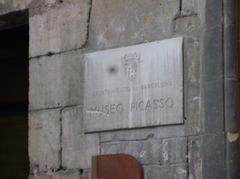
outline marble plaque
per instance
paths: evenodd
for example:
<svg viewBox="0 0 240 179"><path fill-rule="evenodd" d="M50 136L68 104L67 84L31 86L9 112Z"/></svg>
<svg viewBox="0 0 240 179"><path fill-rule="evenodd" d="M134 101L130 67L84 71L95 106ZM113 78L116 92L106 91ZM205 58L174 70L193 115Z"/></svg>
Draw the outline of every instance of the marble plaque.
<svg viewBox="0 0 240 179"><path fill-rule="evenodd" d="M119 129L134 128L152 126L175 124L183 123L183 38L176 38L153 42L137 45L85 54L84 58L85 62L85 69L84 108L84 128L85 132L92 132Z"/></svg>

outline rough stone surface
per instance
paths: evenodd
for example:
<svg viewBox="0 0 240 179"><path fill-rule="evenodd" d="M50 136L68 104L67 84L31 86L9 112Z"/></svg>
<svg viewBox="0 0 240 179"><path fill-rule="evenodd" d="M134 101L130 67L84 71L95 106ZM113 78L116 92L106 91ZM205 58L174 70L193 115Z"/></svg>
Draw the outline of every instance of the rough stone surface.
<svg viewBox="0 0 240 179"><path fill-rule="evenodd" d="M30 161L32 166L37 166L40 171L55 170L59 168L60 164L60 110L56 109L57 110L46 110L34 112L30 112L29 117L29 153Z"/></svg>
<svg viewBox="0 0 240 179"><path fill-rule="evenodd" d="M222 1L216 0L207 0L201 5L205 5L205 12L206 22L205 27L208 31L209 30L216 28L215 30L217 29L221 29L223 20L223 5ZM213 36L212 34L207 33L207 35L217 38L217 36ZM233 1L231 0L228 2ZM221 40L221 38L218 39ZM222 44L217 44L220 45ZM234 13L236 13L235 11ZM216 40L215 42L217 42Z"/></svg>
<svg viewBox="0 0 240 179"><path fill-rule="evenodd" d="M240 71L239 66L239 58L237 58L237 56L239 52L239 42L238 40L240 36L239 34L240 30L240 25L233 24L227 24L224 30L224 49L225 47L224 54L225 62L224 66L224 70L225 78L238 79L239 81L239 75ZM239 30L236 29L239 28ZM231 50L231 51L229 50L230 48ZM229 22L224 22L227 23ZM240 24L240 22L238 23ZM232 60L229 60L230 59Z"/></svg>
<svg viewBox="0 0 240 179"><path fill-rule="evenodd" d="M67 2L62 4L46 10L46 12L36 13L35 10L30 11L30 18L29 22L30 28L30 57L33 57L50 53L57 53L62 51L66 51L82 47L85 43L87 38L88 24L89 4L90 1L86 0L82 0L76 1Z"/></svg>
<svg viewBox="0 0 240 179"><path fill-rule="evenodd" d="M93 0L92 10L91 17L90 26L89 43L90 47L96 49L100 49L119 46L124 46L145 41L150 41L159 39L163 39L165 37L170 36L172 29L172 21L176 16L179 12L179 6L180 4L178 0L114 0L110 1L106 0Z"/></svg>
<svg viewBox="0 0 240 179"><path fill-rule="evenodd" d="M222 44L222 29L215 27L212 29L210 29L206 32L204 42L205 47L204 49L204 53L202 57L204 62L203 61L202 68L202 74L201 74L204 81L212 81L221 80L223 77L223 63ZM216 42L214 43L211 42Z"/></svg>
<svg viewBox="0 0 240 179"><path fill-rule="evenodd" d="M58 0L0 0L0 14L5 14L14 11L24 10L30 8L35 8L43 6L49 6L54 4L60 1Z"/></svg>
<svg viewBox="0 0 240 179"><path fill-rule="evenodd" d="M91 177L91 169L86 169L82 171L80 177L80 179L90 179Z"/></svg>
<svg viewBox="0 0 240 179"><path fill-rule="evenodd" d="M147 179L181 179L186 179L188 178L187 173L187 165L185 164L181 164L179 165L175 165L166 167L156 166L148 166L144 167L144 178Z"/></svg>
<svg viewBox="0 0 240 179"><path fill-rule="evenodd" d="M184 107L185 112L184 112L186 119L185 123L186 131L186 135L194 135L199 134L202 128L201 121L201 101L202 103L201 96L201 91L200 80L201 82L200 67L200 44L199 40L198 40L194 38L185 38L184 43L184 73Z"/></svg>
<svg viewBox="0 0 240 179"><path fill-rule="evenodd" d="M228 157L227 163L228 177L229 179L234 178L232 179L239 178L240 178L239 168L240 162L240 153L239 155L240 145L239 147L240 141L239 134L238 132L232 133L228 132L230 133L227 133L227 142L226 146L227 152L227 159Z"/></svg>
<svg viewBox="0 0 240 179"><path fill-rule="evenodd" d="M204 131L210 133L222 132L224 129L224 102L223 98L224 92L224 86L223 77L224 73L223 48L223 41L222 20L222 3L216 0L206 1L206 17L208 17L206 20L205 34L204 37L204 50L202 56L202 69L201 73L202 77L202 94L203 101L202 105L204 109Z"/></svg>
<svg viewBox="0 0 240 179"><path fill-rule="evenodd" d="M239 103L239 93L240 85L239 80L235 79L226 79L225 82L225 120L226 118L225 126L225 130L230 132L234 132L239 131L240 126L239 125L239 108L237 104Z"/></svg>
<svg viewBox="0 0 240 179"><path fill-rule="evenodd" d="M189 152L188 157L189 155L189 176L197 178L200 177L210 179L215 178L224 179L226 170L225 169L225 140L224 142L225 137L224 134L209 134L205 135L199 136L189 138ZM217 172L211 172L213 171L219 171Z"/></svg>
<svg viewBox="0 0 240 179"><path fill-rule="evenodd" d="M104 154L126 153L132 155L138 159L142 164L149 165L149 164L154 165L168 165L178 163L182 163L186 162L186 156L187 142L185 138L174 138L172 139L166 139L159 141L160 140L138 141L118 142L106 143L102 143L101 146L101 153Z"/></svg>
<svg viewBox="0 0 240 179"><path fill-rule="evenodd" d="M44 57L30 60L30 87L29 91L30 109L37 109L57 107L61 106L65 106L83 103L83 66L81 56L81 52L77 51L72 51L74 52L65 53L57 55L49 56Z"/></svg>
<svg viewBox="0 0 240 179"><path fill-rule="evenodd" d="M199 14L199 12L204 3L202 0L182 0L182 12L180 12L184 15Z"/></svg>
<svg viewBox="0 0 240 179"><path fill-rule="evenodd" d="M43 174L39 174L35 176L30 176L29 179L84 179L82 178L81 177L81 172L79 170L73 169L75 170L60 171L56 173Z"/></svg>
<svg viewBox="0 0 240 179"><path fill-rule="evenodd" d="M195 38L201 35L201 30L202 22L199 16L195 14L194 15L186 16L180 16L173 21L173 33L177 35L185 35L189 37L195 37Z"/></svg>
<svg viewBox="0 0 240 179"><path fill-rule="evenodd" d="M218 131L221 132L223 131L224 123L223 113L224 109L223 98L223 81L219 81L207 82L202 85L204 85L205 97L204 105L205 109L205 120L203 125L203 130L207 132L214 132Z"/></svg>
<svg viewBox="0 0 240 179"><path fill-rule="evenodd" d="M225 27L228 27L229 24L239 24L239 12L238 14L239 8L240 6L239 1L233 0L223 0L224 12L224 19ZM231 35L235 36L237 34L228 34Z"/></svg>
<svg viewBox="0 0 240 179"><path fill-rule="evenodd" d="M199 137L197 136L195 137L190 137L188 144L188 155L189 173L189 178L191 179L200 178L204 178L202 177L203 165L203 161L201 152L200 147L201 149L201 141Z"/></svg>
<svg viewBox="0 0 240 179"><path fill-rule="evenodd" d="M75 108L67 108L62 111L62 165L67 168L90 168L91 166L91 162L92 156L98 155L99 151L99 138L98 134L83 134L83 130L82 126L83 122L82 107L77 107Z"/></svg>

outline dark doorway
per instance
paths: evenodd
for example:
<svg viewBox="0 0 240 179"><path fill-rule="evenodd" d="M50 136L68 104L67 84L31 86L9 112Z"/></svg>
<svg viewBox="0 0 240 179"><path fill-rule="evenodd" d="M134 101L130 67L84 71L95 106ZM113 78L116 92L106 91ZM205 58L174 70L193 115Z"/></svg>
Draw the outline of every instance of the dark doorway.
<svg viewBox="0 0 240 179"><path fill-rule="evenodd" d="M29 171L28 148L28 63L29 30L28 23L28 14L25 12L15 12L17 13L10 14L0 17L0 90L0 179L27 179Z"/></svg>

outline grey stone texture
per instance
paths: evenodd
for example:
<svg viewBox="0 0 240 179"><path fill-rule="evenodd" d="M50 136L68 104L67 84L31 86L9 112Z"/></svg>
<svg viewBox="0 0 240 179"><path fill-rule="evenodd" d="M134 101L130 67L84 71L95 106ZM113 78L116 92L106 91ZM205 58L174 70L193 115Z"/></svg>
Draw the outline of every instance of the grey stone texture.
<svg viewBox="0 0 240 179"><path fill-rule="evenodd" d="M172 22L179 12L180 5L179 0L129 0L114 0L110 1L106 0L94 0L92 6L89 34L89 44L90 48L95 49L102 49L112 47L126 46L132 44L138 43L146 41L151 41L165 38L170 36L172 29Z"/></svg>
<svg viewBox="0 0 240 179"><path fill-rule="evenodd" d="M182 15L174 19L173 24L173 34L180 35L185 35L189 37L195 37L195 38L201 35L201 32L202 22L200 18L197 14L191 14L188 16L184 16Z"/></svg>
<svg viewBox="0 0 240 179"><path fill-rule="evenodd" d="M29 155L31 164L33 168L33 170L45 171L52 170L57 170L60 166L60 151L61 147L60 140L60 110L56 109L51 110L33 111L29 113Z"/></svg>
<svg viewBox="0 0 240 179"><path fill-rule="evenodd" d="M208 134L200 136L190 137L189 138L189 144L188 148L189 152L188 156L189 160L188 162L189 164L189 177L194 178L207 178L211 179L214 178L225 179L226 170L225 165L225 139L224 133L221 133L217 134ZM213 172L213 171L217 171L218 172Z"/></svg>
<svg viewBox="0 0 240 179"><path fill-rule="evenodd" d="M239 136L239 132L238 131L236 132L228 132L226 136L227 144L226 143L227 150L226 148L227 162L227 177L231 179L232 178L240 178L239 168L240 164L239 144L240 142Z"/></svg>
<svg viewBox="0 0 240 179"><path fill-rule="evenodd" d="M225 119L227 119L227 122L226 120L225 125L226 131L230 132L234 132L239 131L240 127L239 122L239 112L238 105L235 104L239 104L239 98L240 94L239 93L240 83L238 79L234 78L226 78L225 81Z"/></svg>
<svg viewBox="0 0 240 179"><path fill-rule="evenodd" d="M30 76L29 99L29 109L43 109L64 106L74 105L83 103L83 67L82 56L80 51L73 51L67 53L59 54L51 56L46 56L39 58L30 60Z"/></svg>
<svg viewBox="0 0 240 179"><path fill-rule="evenodd" d="M184 16L191 15L196 14L194 15L199 15L201 14L201 10L202 8L205 4L205 2L201 0L182 0L182 7L181 12Z"/></svg>
<svg viewBox="0 0 240 179"><path fill-rule="evenodd" d="M87 37L88 17L90 5L90 0L70 0L60 4L51 8L46 8L46 10L38 12L36 9L30 10L30 17L29 21L30 29L30 48L29 52L31 57L49 54L50 53L58 53L63 51L67 51L80 48L85 44Z"/></svg>
<svg viewBox="0 0 240 179"><path fill-rule="evenodd" d="M203 130L207 132L211 132L212 133L216 131L221 132L224 130L224 126L223 113L224 109L223 104L223 83L221 80L219 81L206 82L202 85L204 86L204 95L205 102L204 100L205 116L205 120L203 126ZM216 96L215 97L215 98L212 97Z"/></svg>
<svg viewBox="0 0 240 179"><path fill-rule="evenodd" d="M225 119L226 143L227 165L226 163L227 178L240 178L239 170L240 164L240 158L239 153L240 149L239 132L240 127L239 116L239 87L240 89L239 82L239 65L240 67L239 60L239 56L240 42L239 44L240 31L239 14L240 2L232 0L224 0L223 3L225 16L224 17L224 69L224 86L225 94L224 98L225 102Z"/></svg>
<svg viewBox="0 0 240 179"><path fill-rule="evenodd" d="M187 140L184 138L173 138L171 139L158 140L136 141L112 142L110 143L101 143L101 154L110 154L123 153L127 153L134 156L135 157L142 163L140 164L149 165L169 165L179 163L184 163L188 160L186 159L187 153Z"/></svg>
<svg viewBox="0 0 240 179"><path fill-rule="evenodd" d="M223 77L224 73L223 68L224 70L223 53L223 41L222 20L222 3L216 0L206 1L206 17L208 17L206 20L206 24L204 36L204 49L202 57L203 61L202 62L202 96L204 100L202 105L204 108L204 125L203 123L204 132L210 133L223 132L224 130L224 86Z"/></svg>
<svg viewBox="0 0 240 179"><path fill-rule="evenodd" d="M198 39L194 38L185 38L184 41L184 115L186 120L185 121L185 129L186 135L196 135L200 133L202 129L201 116L201 87L200 82L201 84L200 65L200 57L201 43Z"/></svg>
<svg viewBox="0 0 240 179"><path fill-rule="evenodd" d="M5 14L10 12L22 10L34 8L45 6L51 6L60 1L58 0L1 0L0 3L0 14Z"/></svg>
<svg viewBox="0 0 240 179"><path fill-rule="evenodd" d="M185 164L181 164L177 165L174 165L166 167L162 167L157 165L153 166L148 166L144 167L144 178L147 179L182 179L186 179L188 178L187 173L187 165Z"/></svg>
<svg viewBox="0 0 240 179"><path fill-rule="evenodd" d="M62 163L63 167L68 168L82 168L86 169L91 167L91 162L92 156L99 154L99 135L97 134L84 134L83 131L83 116L82 107L75 107L71 108L65 108L62 112Z"/></svg>
<svg viewBox="0 0 240 179"><path fill-rule="evenodd" d="M59 171L55 173L51 173L45 174L44 173L35 175L36 176L30 176L29 179L88 179L84 176L82 176L81 171L76 169L72 169L72 170L63 171ZM84 177L86 178L83 178Z"/></svg>

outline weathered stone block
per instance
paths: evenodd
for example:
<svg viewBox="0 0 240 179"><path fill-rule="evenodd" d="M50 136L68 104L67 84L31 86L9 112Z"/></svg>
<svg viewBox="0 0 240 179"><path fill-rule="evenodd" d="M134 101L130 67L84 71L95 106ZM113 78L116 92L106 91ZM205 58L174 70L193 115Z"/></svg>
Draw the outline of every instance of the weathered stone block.
<svg viewBox="0 0 240 179"><path fill-rule="evenodd" d="M90 5L88 0L83 0L75 1L77 0L72 1L64 3L53 8L49 8L42 12L36 12L36 9L30 10L30 18L29 22L30 28L30 57L33 57L50 53L57 53L62 51L66 51L74 49L81 48L85 43L87 38L88 24L88 17Z"/></svg>
<svg viewBox="0 0 240 179"><path fill-rule="evenodd" d="M30 60L30 86L29 93L30 105L30 109L39 109L70 105L83 103L83 66L81 58L81 53L78 51L74 51L72 52L66 53L35 59Z"/></svg>
<svg viewBox="0 0 240 179"><path fill-rule="evenodd" d="M226 151L227 153L227 169L225 169L229 172L227 172L228 176L226 177L235 179L236 178L240 178L239 168L240 164L240 155L239 153L240 147L239 143L240 144L239 132L228 132L227 135Z"/></svg>
<svg viewBox="0 0 240 179"><path fill-rule="evenodd" d="M215 27L211 29L212 26L207 28L210 30L205 33L204 42L204 46L203 53L201 58L203 59L202 64L202 69L201 73L203 77L203 80L206 81L221 80L223 77L223 68L224 70L223 61L223 55L222 50L223 44L223 40L222 36L223 32L221 27Z"/></svg>
<svg viewBox="0 0 240 179"><path fill-rule="evenodd" d="M224 112L223 95L223 81L219 80L221 81L206 82L202 84L202 85L204 89L204 99L205 97L204 104L203 103L205 110L204 109L205 115L205 120L203 124L203 129L204 131L209 133L218 132L222 132L224 129L224 115L223 110Z"/></svg>
<svg viewBox="0 0 240 179"><path fill-rule="evenodd" d="M223 1L224 13L224 23L226 28L228 25L237 23L238 24L240 23L238 19L239 17L239 13L237 13L239 10L239 2L235 0L225 0Z"/></svg>
<svg viewBox="0 0 240 179"><path fill-rule="evenodd" d="M200 124L202 123L201 118L201 91L200 82L201 76L200 78L201 71L200 58L201 42L194 38L185 38L184 43L184 76L184 106L186 121L185 120L186 131L186 135L195 135L200 133L202 125Z"/></svg>
<svg viewBox="0 0 240 179"><path fill-rule="evenodd" d="M224 72L225 78L234 79L239 79L239 75L240 71L239 66L240 66L238 57L239 51L239 40L238 40L240 36L239 34L240 30L240 26L239 25L233 24L229 25L225 25L224 32L224 60ZM239 26L239 28L237 27Z"/></svg>
<svg viewBox="0 0 240 179"><path fill-rule="evenodd" d="M86 169L91 167L91 160L92 156L97 155L99 152L99 138L98 134L83 134L83 132L82 125L83 121L82 107L76 107L74 108L67 108L63 110L62 115L62 164L64 167L71 168L82 168Z"/></svg>
<svg viewBox="0 0 240 179"><path fill-rule="evenodd" d="M40 174L42 175L35 176L31 176L27 179L53 179L55 178L51 175L45 174Z"/></svg>
<svg viewBox="0 0 240 179"><path fill-rule="evenodd" d="M144 178L149 179L158 179L162 178L165 179L187 179L187 165L182 164L180 165L176 165L164 167L158 166L145 166L144 169Z"/></svg>
<svg viewBox="0 0 240 179"><path fill-rule="evenodd" d="M38 166L40 171L55 170L59 168L60 164L60 110L56 109L57 110L47 110L30 112L29 117L29 155L31 164L34 165Z"/></svg>
<svg viewBox="0 0 240 179"><path fill-rule="evenodd" d="M128 141L124 142L102 143L101 146L101 150L102 154L106 154L125 153L132 155L138 159L142 164L162 165L166 165L186 162L186 155L187 143L185 138L175 138L171 139L166 139L161 141L157 140L141 141Z"/></svg>
<svg viewBox="0 0 240 179"><path fill-rule="evenodd" d="M60 171L56 173L44 174L40 174L36 176L30 176L29 179L81 179L80 175L81 177L81 175L80 171L76 169L72 169L74 170Z"/></svg>
<svg viewBox="0 0 240 179"><path fill-rule="evenodd" d="M181 35L187 35L193 37L197 37L201 35L201 21L199 17L200 16L194 15L190 15L192 16L181 16L177 18L173 21L173 28L174 34Z"/></svg>
<svg viewBox="0 0 240 179"><path fill-rule="evenodd" d="M200 0L184 0L180 1L182 2L182 13L181 11L182 15L200 14L199 13L200 7L204 5L203 4L204 2Z"/></svg>
<svg viewBox="0 0 240 179"><path fill-rule="evenodd" d="M33 8L40 7L46 5L52 5L58 2L58 0L0 0L0 14L3 14L15 11L24 10L29 8Z"/></svg>
<svg viewBox="0 0 240 179"><path fill-rule="evenodd" d="M238 125L239 123L239 111L238 106L239 94L240 84L238 80L230 79L226 79L225 82L225 130L229 132L238 131L239 131L240 126Z"/></svg>
<svg viewBox="0 0 240 179"><path fill-rule="evenodd" d="M90 23L90 27L89 42L91 48L98 49L121 46L147 41L151 41L170 36L172 29L172 21L179 12L179 4L180 4L178 0L133 0L114 0L110 1L106 0L93 0L92 11Z"/></svg>
<svg viewBox="0 0 240 179"><path fill-rule="evenodd" d="M219 28L220 29L222 28L223 18L222 9L223 11L223 5L222 1L216 0L207 0L207 1L201 5L205 6L205 15L206 19L205 25L208 30L215 28ZM214 34L209 34L208 32L208 35L214 37ZM199 1L202 2L201 0Z"/></svg>
<svg viewBox="0 0 240 179"><path fill-rule="evenodd" d="M188 154L189 172L189 178L191 179L198 178L202 178L203 162L201 151L201 145L202 145L200 137L196 136L198 137L190 137L188 144Z"/></svg>
<svg viewBox="0 0 240 179"><path fill-rule="evenodd" d="M226 150L225 145L225 138L224 134L209 134L207 135L200 136L194 137L190 137L189 140L189 155L188 153L189 159L189 176L192 178L204 178L208 179L217 178L221 179L225 178L226 157L225 150ZM213 171L219 171L217 172L211 172Z"/></svg>
<svg viewBox="0 0 240 179"><path fill-rule="evenodd" d="M80 179L90 179L91 177L91 170L89 169L85 169L81 172Z"/></svg>
<svg viewBox="0 0 240 179"><path fill-rule="evenodd" d="M57 172L56 177L55 175L54 179L80 179L80 171L78 170L66 170L68 171L63 171Z"/></svg>

